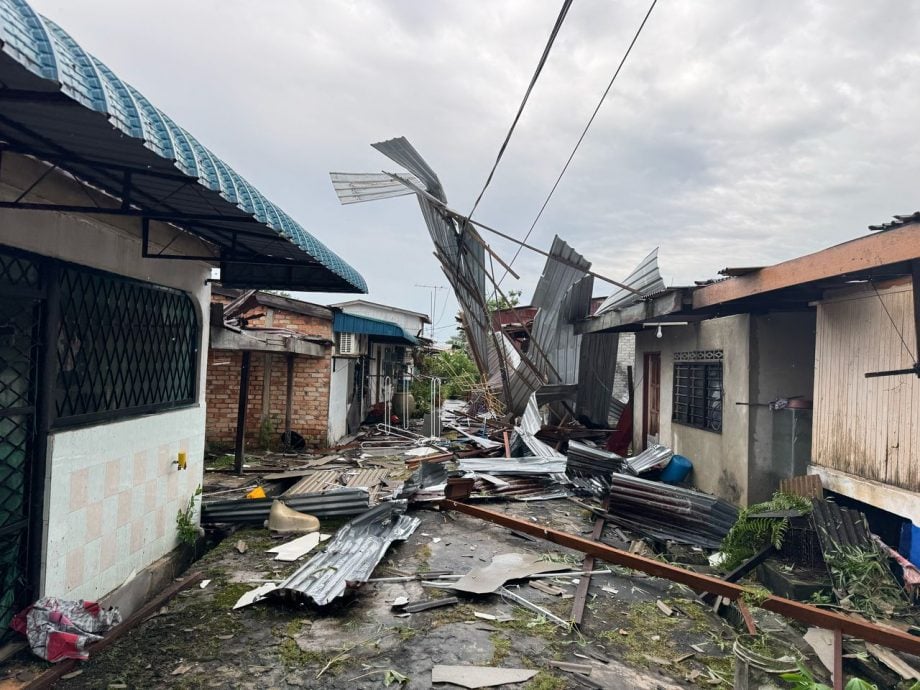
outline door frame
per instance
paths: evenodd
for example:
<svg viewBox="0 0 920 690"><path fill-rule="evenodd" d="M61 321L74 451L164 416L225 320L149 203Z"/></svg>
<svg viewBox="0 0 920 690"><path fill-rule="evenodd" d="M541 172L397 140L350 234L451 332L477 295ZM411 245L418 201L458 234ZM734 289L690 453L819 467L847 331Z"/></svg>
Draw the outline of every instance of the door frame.
<svg viewBox="0 0 920 690"><path fill-rule="evenodd" d="M653 360L657 360L658 380L657 379L658 391L658 434L660 437L661 413L661 351L654 352L645 352L643 356L643 406L641 446L644 451L648 446L649 425L650 417L649 395L651 379L649 375L650 369L650 364Z"/></svg>

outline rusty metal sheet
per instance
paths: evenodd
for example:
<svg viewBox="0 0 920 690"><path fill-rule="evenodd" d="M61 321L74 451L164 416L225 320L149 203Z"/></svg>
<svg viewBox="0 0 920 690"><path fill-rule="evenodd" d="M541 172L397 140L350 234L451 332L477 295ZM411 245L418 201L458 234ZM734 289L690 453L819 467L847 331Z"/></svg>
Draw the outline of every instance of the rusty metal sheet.
<svg viewBox="0 0 920 690"><path fill-rule="evenodd" d="M305 494L319 493L341 485L338 480L341 472L336 470L320 470L306 476L300 480L280 495L283 497L287 497Z"/></svg>
<svg viewBox="0 0 920 690"><path fill-rule="evenodd" d="M786 493L796 495L807 498L814 498L823 499L823 488L820 476L812 474L813 475L804 475L781 480L779 486L780 491Z"/></svg>

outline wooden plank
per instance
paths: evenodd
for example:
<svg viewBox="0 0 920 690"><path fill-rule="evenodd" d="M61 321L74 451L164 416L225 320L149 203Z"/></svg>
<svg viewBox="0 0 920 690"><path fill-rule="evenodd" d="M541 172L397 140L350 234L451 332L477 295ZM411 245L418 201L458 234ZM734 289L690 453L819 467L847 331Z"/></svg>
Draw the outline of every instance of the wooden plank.
<svg viewBox="0 0 920 690"><path fill-rule="evenodd" d="M920 224L911 224L906 226L859 238L821 251L764 268L755 272L698 288L693 293L693 309L699 309L824 279L872 270L887 265L920 259Z"/></svg>

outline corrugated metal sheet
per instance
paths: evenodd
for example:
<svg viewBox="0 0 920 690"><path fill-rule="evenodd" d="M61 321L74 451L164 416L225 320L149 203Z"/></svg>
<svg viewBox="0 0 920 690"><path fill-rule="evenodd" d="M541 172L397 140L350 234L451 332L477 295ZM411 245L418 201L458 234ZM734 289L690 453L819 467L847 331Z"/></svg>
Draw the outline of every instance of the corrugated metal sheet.
<svg viewBox="0 0 920 690"><path fill-rule="evenodd" d="M548 458L564 458L566 457L536 437L542 426L542 421L536 401L536 394L532 393L529 399L519 425L514 428L514 436L524 443L534 456Z"/></svg>
<svg viewBox="0 0 920 690"><path fill-rule="evenodd" d="M305 476L281 494L285 498L299 495L320 493L326 491L331 488L341 486L339 480L340 472L335 470L321 470Z"/></svg>
<svg viewBox="0 0 920 690"><path fill-rule="evenodd" d="M342 173L332 172L330 174L336 194L343 205L403 196L413 194L412 190L389 174L383 173ZM418 186L423 186L421 180L411 175L396 176L401 177Z"/></svg>
<svg viewBox="0 0 920 690"><path fill-rule="evenodd" d="M674 454L671 449L661 445L656 444L652 444L645 450L627 460L627 466L631 472L637 475L662 467L669 461Z"/></svg>
<svg viewBox="0 0 920 690"><path fill-rule="evenodd" d="M458 466L461 471L465 471L499 476L516 475L556 476L564 475L566 468L566 456L554 457L544 457L483 458L463 458L458 460Z"/></svg>
<svg viewBox="0 0 920 690"><path fill-rule="evenodd" d="M374 569L394 541L407 539L416 529L420 523L419 519L405 516L407 501L390 501L382 504L368 511L343 527L329 543L325 551L314 556L302 567L281 583L272 595L286 594L299 598L307 598L321 606L344 594L347 587L355 587L369 579Z"/></svg>
<svg viewBox="0 0 920 690"><path fill-rule="evenodd" d="M25 0L0 0L0 79L7 88L36 93L36 99L5 100L3 113L7 123L0 125L0 136L10 143L27 147L30 153L49 161L65 152L70 153L60 167L118 198L122 192L123 177L98 161L139 171L133 176L131 201L153 211L182 214L226 215L226 219L188 227L189 232L211 239L225 239L232 231L241 231L237 242L258 256L292 260L286 270L296 270L301 281L310 280L328 290L366 292L366 283L354 269L305 230L138 92L85 50L58 25L37 13ZM58 92L83 108L42 97ZM23 135L23 127L37 135ZM309 283L305 282L297 287L309 290Z"/></svg>
<svg viewBox="0 0 920 690"><path fill-rule="evenodd" d="M369 509L369 493L362 488L343 488L319 493L298 495L284 498L284 504L293 509L319 517L350 516L359 514ZM261 524L268 519L274 498L256 499L243 499L225 501L210 502L202 504L202 523L228 523Z"/></svg>
<svg viewBox="0 0 920 690"><path fill-rule="evenodd" d="M643 295L648 295L664 289L665 285L660 273L658 263L658 249L657 247L645 258L622 283L638 291ZM635 293L620 288L609 296L596 310L594 314L600 314L610 310L623 307L639 300Z"/></svg>
<svg viewBox="0 0 920 690"><path fill-rule="evenodd" d="M616 372L619 337L619 333L591 333L581 336L580 351L580 364L578 380L578 393L576 401L576 413L579 417L584 416L596 424L610 423L610 414L613 398L614 380ZM620 418L618 413L614 422Z"/></svg>

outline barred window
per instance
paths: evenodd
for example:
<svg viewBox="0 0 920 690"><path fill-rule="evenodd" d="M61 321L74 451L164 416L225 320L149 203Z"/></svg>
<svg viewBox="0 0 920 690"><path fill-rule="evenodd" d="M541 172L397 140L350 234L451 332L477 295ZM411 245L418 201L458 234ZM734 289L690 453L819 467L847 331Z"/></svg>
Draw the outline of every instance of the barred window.
<svg viewBox="0 0 920 690"><path fill-rule="evenodd" d="M691 362L675 361L673 375L673 408L672 421L710 431L722 433L722 406L723 396L722 379L723 367L722 362Z"/></svg>
<svg viewBox="0 0 920 690"><path fill-rule="evenodd" d="M103 273L68 266L60 270L60 323L55 344L58 368L55 390L57 424L69 425L117 416L156 411L194 402L196 387L198 320L192 300L182 292Z"/></svg>

